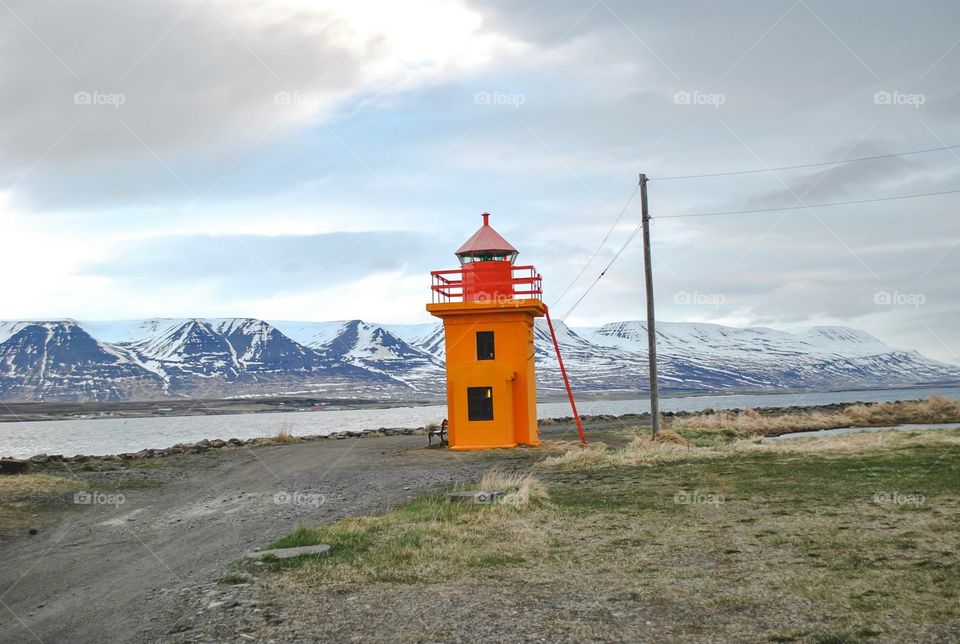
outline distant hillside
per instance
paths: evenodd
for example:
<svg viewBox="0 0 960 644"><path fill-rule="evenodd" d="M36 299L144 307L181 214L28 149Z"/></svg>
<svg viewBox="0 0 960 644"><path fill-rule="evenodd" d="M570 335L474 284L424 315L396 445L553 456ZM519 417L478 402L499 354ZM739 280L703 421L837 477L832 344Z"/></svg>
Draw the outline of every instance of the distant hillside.
<svg viewBox="0 0 960 644"><path fill-rule="evenodd" d="M444 388L444 347L441 324L402 325L376 324L355 320L328 322L267 322L251 318L201 319L193 318L84 323L69 320L0 322L0 400L115 400L303 394L392 399L442 396ZM960 382L960 369L909 351L893 349L866 333L847 327L816 327L797 334L762 328L734 328L707 324L661 323L657 331L663 391L735 391L869 388ZM643 322L628 321L575 330L557 322L558 338L574 387L581 392L633 392L647 390L646 330ZM559 393L563 387L546 324L539 319L535 328L535 356L541 393Z"/></svg>

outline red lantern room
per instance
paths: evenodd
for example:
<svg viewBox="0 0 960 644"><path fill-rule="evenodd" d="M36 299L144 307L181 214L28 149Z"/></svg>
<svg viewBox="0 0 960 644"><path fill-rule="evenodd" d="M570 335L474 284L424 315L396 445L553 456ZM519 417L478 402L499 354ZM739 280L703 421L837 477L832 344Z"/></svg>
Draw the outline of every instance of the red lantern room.
<svg viewBox="0 0 960 644"><path fill-rule="evenodd" d="M483 225L455 252L463 269L463 300L469 302L490 300L499 301L513 297L513 264L518 254L517 250L489 225L489 213L482 213Z"/></svg>
<svg viewBox="0 0 960 644"><path fill-rule="evenodd" d="M519 251L489 225L490 213L482 213L483 224L455 253L461 265L460 270L432 271L434 301L447 302L453 300L465 302L502 302L515 299L539 299L542 292L541 287L542 279L533 266L514 266Z"/></svg>

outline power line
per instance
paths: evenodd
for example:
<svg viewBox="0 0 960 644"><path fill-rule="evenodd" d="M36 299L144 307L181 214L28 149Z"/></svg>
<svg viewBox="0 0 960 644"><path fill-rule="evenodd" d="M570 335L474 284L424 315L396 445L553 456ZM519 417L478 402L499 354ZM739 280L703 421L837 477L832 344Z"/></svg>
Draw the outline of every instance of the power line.
<svg viewBox="0 0 960 644"><path fill-rule="evenodd" d="M960 193L960 189L953 189L944 191L892 196L869 199L845 201L774 208L749 210L715 212L693 213L659 216L654 219L721 216L743 214L766 213L793 210L871 203L912 198L935 196ZM642 221L633 231L603 270L578 299L566 312L560 319L564 319L572 313L606 274L619 257L636 237L642 229Z"/></svg>
<svg viewBox="0 0 960 644"><path fill-rule="evenodd" d="M749 174L827 166L890 158L950 150L960 148L959 144L897 153L875 155L851 159L801 164L769 168L735 171L714 172L710 173L661 177L651 177L649 181L663 181L700 178L719 177Z"/></svg>
<svg viewBox="0 0 960 644"><path fill-rule="evenodd" d="M607 265L603 270L580 297L560 319L563 320L570 315L591 291L594 287L613 265L618 258L629 245L642 229L642 222L633 230L631 234Z"/></svg>
<svg viewBox="0 0 960 644"><path fill-rule="evenodd" d="M831 207L858 204L873 203L886 201L935 196L960 193L960 189L953 189L944 191L892 196L868 199L801 205L782 207L745 210L678 214L672 215L662 215L654 218L659 219L673 218L704 217L744 214L765 213L814 208Z"/></svg>
<svg viewBox="0 0 960 644"><path fill-rule="evenodd" d="M639 184L631 194L618 215L601 242L591 257L575 277L554 301L554 305L559 302L581 277L592 262L597 256L608 240L613 231L623 216L626 210L639 190Z"/></svg>

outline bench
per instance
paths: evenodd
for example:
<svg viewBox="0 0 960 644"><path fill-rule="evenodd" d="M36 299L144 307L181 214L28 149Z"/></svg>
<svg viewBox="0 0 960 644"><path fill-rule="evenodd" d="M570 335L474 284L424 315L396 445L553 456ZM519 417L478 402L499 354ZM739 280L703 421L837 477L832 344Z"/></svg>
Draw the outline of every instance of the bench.
<svg viewBox="0 0 960 644"><path fill-rule="evenodd" d="M440 439L442 445L447 445L447 433L448 423L447 419L444 419L438 428L428 430L428 447L432 445L432 440L435 435Z"/></svg>

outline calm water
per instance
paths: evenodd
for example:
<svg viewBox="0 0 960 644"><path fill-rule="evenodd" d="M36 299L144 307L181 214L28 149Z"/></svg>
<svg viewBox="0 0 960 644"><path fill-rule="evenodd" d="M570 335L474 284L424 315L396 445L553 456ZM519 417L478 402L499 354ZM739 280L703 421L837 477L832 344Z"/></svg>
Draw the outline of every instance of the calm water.
<svg viewBox="0 0 960 644"><path fill-rule="evenodd" d="M0 423L0 455L24 458L40 453L71 455L81 454L98 455L137 451L146 448L163 448L178 443L194 442L204 439L250 438L272 436L283 426L293 435L322 435L345 430L363 431L387 427L395 428L420 427L429 422L438 422L446 415L444 406L421 406L371 410L356 410L123 419L96 419ZM661 399L661 411L696 411L713 408L733 408L787 406L812 406L836 402L879 401L925 398L936 393L960 400L960 388L926 388L916 389L793 394L696 396ZM589 415L604 414L619 415L649 411L648 401L644 399L612 400L578 401L578 412ZM538 404L540 417L571 416L569 404L555 402Z"/></svg>

